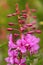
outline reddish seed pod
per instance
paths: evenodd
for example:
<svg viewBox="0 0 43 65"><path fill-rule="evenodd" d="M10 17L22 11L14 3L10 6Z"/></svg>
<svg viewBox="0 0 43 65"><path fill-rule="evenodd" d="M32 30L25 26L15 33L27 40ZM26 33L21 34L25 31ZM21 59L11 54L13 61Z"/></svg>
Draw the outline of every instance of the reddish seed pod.
<svg viewBox="0 0 43 65"><path fill-rule="evenodd" d="M36 12L36 9L31 9L32 12Z"/></svg>
<svg viewBox="0 0 43 65"><path fill-rule="evenodd" d="M30 24L25 24L30 27L32 26L31 22Z"/></svg>
<svg viewBox="0 0 43 65"><path fill-rule="evenodd" d="M12 15L13 14L8 14L7 17L11 17Z"/></svg>
<svg viewBox="0 0 43 65"><path fill-rule="evenodd" d="M38 17L36 16L32 16L32 18L36 19Z"/></svg>
<svg viewBox="0 0 43 65"><path fill-rule="evenodd" d="M35 32L40 34L41 32L41 30L35 30L37 31Z"/></svg>
<svg viewBox="0 0 43 65"><path fill-rule="evenodd" d="M7 31L13 31L13 28L7 28Z"/></svg>
<svg viewBox="0 0 43 65"><path fill-rule="evenodd" d="M15 23L9 22L8 25L13 26L14 24Z"/></svg>
<svg viewBox="0 0 43 65"><path fill-rule="evenodd" d="M14 36L14 37L18 37L20 35L15 33Z"/></svg>

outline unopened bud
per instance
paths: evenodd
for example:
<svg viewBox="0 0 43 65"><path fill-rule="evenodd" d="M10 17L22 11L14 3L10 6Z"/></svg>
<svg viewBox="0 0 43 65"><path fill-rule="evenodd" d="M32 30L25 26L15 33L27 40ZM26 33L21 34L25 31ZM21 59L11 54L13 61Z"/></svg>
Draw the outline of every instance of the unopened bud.
<svg viewBox="0 0 43 65"><path fill-rule="evenodd" d="M7 28L7 31L13 31L13 28Z"/></svg>
<svg viewBox="0 0 43 65"><path fill-rule="evenodd" d="M20 35L15 33L14 36L14 37L18 37Z"/></svg>
<svg viewBox="0 0 43 65"><path fill-rule="evenodd" d="M32 29L36 29L36 26L32 26Z"/></svg>
<svg viewBox="0 0 43 65"><path fill-rule="evenodd" d="M13 13L12 16L16 16L16 13Z"/></svg>
<svg viewBox="0 0 43 65"><path fill-rule="evenodd" d="M36 21L33 21L32 23L33 25L36 24Z"/></svg>
<svg viewBox="0 0 43 65"><path fill-rule="evenodd" d="M40 34L41 32L41 30L35 30L37 31L35 32Z"/></svg>
<svg viewBox="0 0 43 65"><path fill-rule="evenodd" d="M26 22L23 20L19 20L20 25L21 24L24 24Z"/></svg>
<svg viewBox="0 0 43 65"><path fill-rule="evenodd" d="M36 19L38 17L36 16L32 16L32 18Z"/></svg>
<svg viewBox="0 0 43 65"><path fill-rule="evenodd" d="M16 10L16 13L17 15L21 13L20 12L19 10Z"/></svg>
<svg viewBox="0 0 43 65"><path fill-rule="evenodd" d="M29 27L25 25L23 26L25 29Z"/></svg>
<svg viewBox="0 0 43 65"><path fill-rule="evenodd" d="M33 25L31 24L25 24L30 27Z"/></svg>
<svg viewBox="0 0 43 65"><path fill-rule="evenodd" d="M26 10L22 10L22 13L26 13Z"/></svg>
<svg viewBox="0 0 43 65"><path fill-rule="evenodd" d="M21 15L25 18L27 18L27 15L25 14Z"/></svg>
<svg viewBox="0 0 43 65"><path fill-rule="evenodd" d="M29 31L28 34L33 34L35 32L33 31Z"/></svg>
<svg viewBox="0 0 43 65"><path fill-rule="evenodd" d="M24 31L25 29L26 28L20 27L20 31Z"/></svg>
<svg viewBox="0 0 43 65"><path fill-rule="evenodd" d="M18 3L16 3L16 9L18 7Z"/></svg>
<svg viewBox="0 0 43 65"><path fill-rule="evenodd" d="M33 9L30 11L35 12L36 12L36 9Z"/></svg>
<svg viewBox="0 0 43 65"><path fill-rule="evenodd" d="M13 14L8 14L7 17L11 17L12 15Z"/></svg>
<svg viewBox="0 0 43 65"><path fill-rule="evenodd" d="M8 25L13 26L14 24L15 23L9 22Z"/></svg>

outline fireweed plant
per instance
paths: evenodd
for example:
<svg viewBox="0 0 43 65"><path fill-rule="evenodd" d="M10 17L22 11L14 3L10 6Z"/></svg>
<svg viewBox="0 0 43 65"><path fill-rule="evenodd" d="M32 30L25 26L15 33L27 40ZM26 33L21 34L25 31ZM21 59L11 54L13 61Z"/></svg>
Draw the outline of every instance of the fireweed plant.
<svg viewBox="0 0 43 65"><path fill-rule="evenodd" d="M32 13L35 13L37 11L35 9L31 9L27 6L29 5L27 3L26 6L25 10L23 10L20 12L18 5L17 3L16 6L16 12L12 14L9 14L7 17L9 18L13 16L17 16L18 18L18 23L14 23L10 22L8 24L9 26L13 26L16 25L14 26L18 25L20 27L18 29L16 28L17 29L13 28L7 28L7 30L11 32L11 31L15 31L14 30L19 32L19 34L15 33L14 34L10 33L8 37L8 56L9 57L5 58L5 60L8 64L6 65L27 65L27 58L28 58L38 53L39 48L39 44L38 44L40 40L40 39L35 36L34 33L36 33L40 34L41 32L39 29L37 30L36 26L34 26L36 23L36 19L37 17L32 15ZM28 19L30 19L30 17L34 19L35 20L30 23ZM28 22L26 22L27 19ZM15 39L16 37L17 39ZM18 37L19 38L17 38L17 37ZM29 60L30 60L30 59L29 58ZM28 60L28 62L29 62L29 61Z"/></svg>

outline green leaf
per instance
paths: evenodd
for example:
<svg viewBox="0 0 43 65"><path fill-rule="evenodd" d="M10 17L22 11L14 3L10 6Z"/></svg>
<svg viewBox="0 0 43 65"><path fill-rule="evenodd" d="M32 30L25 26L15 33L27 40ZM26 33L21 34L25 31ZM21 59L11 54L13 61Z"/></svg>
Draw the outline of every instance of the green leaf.
<svg viewBox="0 0 43 65"><path fill-rule="evenodd" d="M0 44L0 48L7 44L8 43L3 43L5 44Z"/></svg>

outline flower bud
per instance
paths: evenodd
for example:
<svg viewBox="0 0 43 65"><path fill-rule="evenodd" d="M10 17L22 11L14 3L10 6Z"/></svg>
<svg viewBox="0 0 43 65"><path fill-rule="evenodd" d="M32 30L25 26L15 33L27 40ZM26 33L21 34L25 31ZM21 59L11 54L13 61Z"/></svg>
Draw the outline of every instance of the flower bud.
<svg viewBox="0 0 43 65"><path fill-rule="evenodd" d="M13 14L8 14L7 17L11 17L12 15Z"/></svg>
<svg viewBox="0 0 43 65"><path fill-rule="evenodd" d="M18 3L16 3L16 9L18 7Z"/></svg>
<svg viewBox="0 0 43 65"><path fill-rule="evenodd" d="M36 12L36 9L33 9L30 11L35 12Z"/></svg>
<svg viewBox="0 0 43 65"><path fill-rule="evenodd" d="M41 30L35 30L37 31L35 32L40 34L41 32Z"/></svg>
<svg viewBox="0 0 43 65"><path fill-rule="evenodd" d="M26 28L20 27L20 31L24 31L25 29Z"/></svg>
<svg viewBox="0 0 43 65"><path fill-rule="evenodd" d="M31 24L25 24L30 27L33 25Z"/></svg>
<svg viewBox="0 0 43 65"><path fill-rule="evenodd" d="M29 27L25 25L23 26L25 29Z"/></svg>
<svg viewBox="0 0 43 65"><path fill-rule="evenodd" d="M32 23L33 25L37 23L36 22L35 19Z"/></svg>
<svg viewBox="0 0 43 65"><path fill-rule="evenodd" d="M19 10L16 10L16 13L17 15L21 13L20 12Z"/></svg>
<svg viewBox="0 0 43 65"><path fill-rule="evenodd" d="M9 22L8 25L13 26L14 24L15 23Z"/></svg>
<svg viewBox="0 0 43 65"><path fill-rule="evenodd" d="M14 37L18 37L20 35L15 33L14 36Z"/></svg>
<svg viewBox="0 0 43 65"><path fill-rule="evenodd" d="M28 34L33 34L35 32L33 31L29 31Z"/></svg>
<svg viewBox="0 0 43 65"><path fill-rule="evenodd" d="M25 14L21 15L25 18L27 18L27 15Z"/></svg>
<svg viewBox="0 0 43 65"><path fill-rule="evenodd" d="M27 14L23 14L23 16L27 16Z"/></svg>
<svg viewBox="0 0 43 65"><path fill-rule="evenodd" d="M36 26L32 26L32 29L36 29Z"/></svg>
<svg viewBox="0 0 43 65"><path fill-rule="evenodd" d="M17 15L20 14L19 8L17 3L16 5L16 13Z"/></svg>
<svg viewBox="0 0 43 65"><path fill-rule="evenodd" d="M22 13L26 13L26 10L22 10Z"/></svg>
<svg viewBox="0 0 43 65"><path fill-rule="evenodd" d="M38 17L36 16L32 16L32 18L36 19Z"/></svg>
<svg viewBox="0 0 43 65"><path fill-rule="evenodd" d="M20 20L20 18L18 22L21 24L24 24L26 22L24 20Z"/></svg>
<svg viewBox="0 0 43 65"><path fill-rule="evenodd" d="M30 10L28 6L28 3L26 3L26 11L28 12Z"/></svg>
<svg viewBox="0 0 43 65"><path fill-rule="evenodd" d="M24 16L22 17L26 19L27 17L28 16Z"/></svg>
<svg viewBox="0 0 43 65"><path fill-rule="evenodd" d="M7 31L13 31L13 28L7 28Z"/></svg>
<svg viewBox="0 0 43 65"><path fill-rule="evenodd" d="M16 16L16 13L13 13L12 16Z"/></svg>

